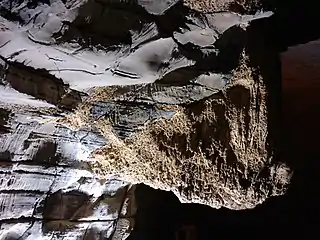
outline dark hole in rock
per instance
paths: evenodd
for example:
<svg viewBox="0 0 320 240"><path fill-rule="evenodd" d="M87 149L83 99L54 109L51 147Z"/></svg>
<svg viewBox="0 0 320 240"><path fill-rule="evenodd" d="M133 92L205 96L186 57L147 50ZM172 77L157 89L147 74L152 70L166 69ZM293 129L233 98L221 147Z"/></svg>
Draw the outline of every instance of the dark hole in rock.
<svg viewBox="0 0 320 240"><path fill-rule="evenodd" d="M39 148L34 157L33 158L33 162L38 163L43 163L51 165L56 165L59 158L60 157L56 155L57 149L57 143L53 142L44 142Z"/></svg>
<svg viewBox="0 0 320 240"><path fill-rule="evenodd" d="M16 13L14 13L9 9L4 7L0 7L0 12L1 16L2 16L7 19L14 22L18 22L22 24L24 24L24 22L22 18Z"/></svg>
<svg viewBox="0 0 320 240"><path fill-rule="evenodd" d="M245 45L246 39L246 32L240 27L236 26L225 31L222 37L218 39L215 45L220 51L217 57L214 62L217 66L215 67L217 72L227 73L238 66L240 57L243 50L243 46Z"/></svg>
<svg viewBox="0 0 320 240"><path fill-rule="evenodd" d="M0 108L0 134L7 133L8 133L10 128L6 126L8 122L11 112L10 111L6 109Z"/></svg>
<svg viewBox="0 0 320 240"><path fill-rule="evenodd" d="M245 87L246 86L239 85L241 86L233 86L230 88L229 88L227 93L232 103L233 104L239 108L247 109L249 107L250 103L250 89Z"/></svg>
<svg viewBox="0 0 320 240"><path fill-rule="evenodd" d="M12 158L12 153L11 153L8 151L3 151L5 152L0 152L0 161L3 162L11 162Z"/></svg>
<svg viewBox="0 0 320 240"><path fill-rule="evenodd" d="M173 7L166 11L164 15L154 17L161 37L171 37L174 31L178 31L179 32L181 28L187 28L186 22L187 24L188 22L186 16L192 11L183 5L181 0L180 2L176 3Z"/></svg>
<svg viewBox="0 0 320 240"><path fill-rule="evenodd" d="M101 44L106 47L121 43L130 44L132 43L132 41L130 30L141 30L144 23L148 22L148 16L142 7L136 4L132 4L127 1L89 1L82 6L77 17L74 22L71 23L67 32L63 35L61 40L68 40L82 39L78 44L88 47L92 45L96 45Z"/></svg>
<svg viewBox="0 0 320 240"><path fill-rule="evenodd" d="M79 211L80 208L84 206L84 204L88 202L90 198L87 194L74 190L65 193L61 191L59 191L48 196L44 205L44 213L43 215L44 219L53 220L67 220L78 219L90 215L86 213L87 208L82 208L83 211Z"/></svg>
<svg viewBox="0 0 320 240"><path fill-rule="evenodd" d="M29 2L27 4L28 7L31 8L35 8L39 5L41 4L45 4L50 5L50 3L51 5L50 0L29 0Z"/></svg>

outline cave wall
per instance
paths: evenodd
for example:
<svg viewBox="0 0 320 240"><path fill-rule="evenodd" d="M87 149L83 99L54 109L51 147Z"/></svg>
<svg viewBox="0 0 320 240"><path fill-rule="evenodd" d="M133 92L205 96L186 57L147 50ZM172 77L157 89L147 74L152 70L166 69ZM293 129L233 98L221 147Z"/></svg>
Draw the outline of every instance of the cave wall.
<svg viewBox="0 0 320 240"><path fill-rule="evenodd" d="M202 233L195 238L204 239L211 239L213 228L219 229L223 234L223 226L236 226L240 224L247 226L257 225L262 226L272 226L294 224L313 223L311 216L316 217L316 197L319 166L318 162L317 137L319 132L317 110L319 105L317 99L318 83L317 79L319 58L317 53L318 43L315 42L293 48L282 55L282 87L277 71L271 72L269 68L266 72L268 80L269 103L280 107L270 114L269 130L272 136L271 141L272 147L281 153L280 160L289 163L295 170L292 186L286 196L272 199L253 210L235 212L225 209L215 210L199 205L181 205L174 196L155 192L148 188L141 198L140 215L137 219L136 229L139 233L134 232L131 236L141 240L141 233L145 238L160 239L180 238L185 239L183 229L192 229L188 232ZM273 33L263 31L264 35L258 34L250 40L259 42L265 39L267 44L260 48L258 56L254 57L254 47L251 55L253 62L263 65L263 57L268 56L268 47L270 36L276 40L271 42L279 47L279 51L285 51L288 46L309 41L315 39L318 33L316 29L308 30L307 25L316 21L316 11L311 2L298 3L294 2L289 3L283 1L278 7L271 26ZM14 234L19 237L25 237L38 231L49 231L57 230L56 226L40 226L44 220L54 221L59 220L69 220L70 216L58 215L58 216L47 210L39 215L33 214L34 204L34 198L15 197L17 188L21 188L21 179L25 179L24 175L31 175L29 183L37 181L37 175L29 172L30 167L11 162L12 153L4 148L1 165L3 179L13 175L13 180L3 181L2 196L4 206L9 206L6 199L15 199L18 203L27 199L24 204L31 218L23 219L23 225L26 231L20 234L15 232L15 224L22 223L20 218L16 221L12 220L10 211L5 213L1 223L1 233ZM0 130L5 138L10 131L16 133L25 122L15 119L16 113L12 115L6 109L1 109ZM55 198L65 199L66 205L70 204L81 205L89 196L73 192L71 187L70 193L64 195L59 192L52 196L43 196L44 199L48 198L53 201L54 208L59 212L60 206L54 203ZM43 152L57 151L53 145L48 144L42 149L36 149L39 153L34 159L43 158ZM37 136L36 140L32 134L26 138L33 142L33 146L40 146L43 135ZM90 228L81 228L81 235L91 237ZM155 200L156 204L146 204L150 198L157 198L158 194L161 202ZM8 127L12 123L7 120L17 121L17 129ZM83 185L82 180L77 178L73 180L77 186ZM32 132L35 123L24 126ZM33 149L20 141L18 146ZM114 225L103 231L109 232L115 229ZM33 196L47 194L48 189L43 193L37 193ZM33 90L27 91L21 90L34 96ZM75 220L83 216L74 213ZM165 225L170 228L168 232L163 231ZM43 165L36 163L35 167L39 169ZM282 121L282 127L277 126L278 121ZM97 181L87 177L86 181ZM45 136L55 137L45 132ZM93 229L92 234L99 232ZM149 221L149 219L157 219L157 221ZM29 186L24 191L30 191ZM93 237L99 239L102 235ZM77 133L73 133L72 140ZM100 221L99 218L91 221ZM56 174L53 169L51 174ZM282 116L280 109L282 104ZM215 234L220 231L216 230Z"/></svg>

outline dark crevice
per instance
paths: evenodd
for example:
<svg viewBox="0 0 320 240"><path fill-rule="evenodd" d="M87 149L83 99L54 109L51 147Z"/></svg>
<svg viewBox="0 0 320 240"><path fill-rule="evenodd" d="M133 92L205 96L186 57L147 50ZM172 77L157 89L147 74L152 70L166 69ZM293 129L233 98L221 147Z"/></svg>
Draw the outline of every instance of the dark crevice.
<svg viewBox="0 0 320 240"><path fill-rule="evenodd" d="M0 161L2 164L5 163L10 163L12 159L13 155L12 153L7 150L8 151L0 152Z"/></svg>
<svg viewBox="0 0 320 240"><path fill-rule="evenodd" d="M66 84L60 79L50 74L48 70L42 69L35 69L31 67L27 66L26 67L23 63L14 62L8 63L9 67L5 77L5 81L11 85L12 87L20 92L28 94L35 97L35 98L44 100L52 104L59 106L60 108L68 110L73 109L81 102L81 98L83 94L77 91L70 89L68 84Z"/></svg>
<svg viewBox="0 0 320 240"><path fill-rule="evenodd" d="M7 189L9 190L4 189L2 190L0 190L0 194L23 194L38 195L42 195L46 192L44 191L37 190L23 189Z"/></svg>
<svg viewBox="0 0 320 240"><path fill-rule="evenodd" d="M14 13L9 9L2 7L0 7L0 15L5 18L11 21L21 23L19 24L24 24L24 22L22 18L16 13Z"/></svg>
<svg viewBox="0 0 320 240"><path fill-rule="evenodd" d="M36 221L43 222L43 221L47 223L49 222L60 221L64 221L72 223L87 223L104 222L106 223L115 221L115 219L110 219L102 220L96 219L98 220L90 220L72 219L62 219L56 218L58 219L52 218L53 219L49 218L33 217L22 217L18 218L12 218L4 219L0 220L0 224L4 224L4 223L8 224L17 223L31 222ZM119 217L120 219L123 218L127 218L125 217Z"/></svg>
<svg viewBox="0 0 320 240"><path fill-rule="evenodd" d="M0 170L0 173L4 174L8 173L6 174L11 174L12 172L15 173L34 175L50 176L57 176L57 174L50 173L40 172L33 172L22 170L15 170L11 172L2 170ZM49 166L41 165L44 167L48 167ZM24 164L27 165L29 164ZM2 161L1 163L3 163ZM16 163L15 161L14 163Z"/></svg>
<svg viewBox="0 0 320 240"><path fill-rule="evenodd" d="M28 8L35 8L40 4L44 4L51 5L50 0L29 0L27 4Z"/></svg>

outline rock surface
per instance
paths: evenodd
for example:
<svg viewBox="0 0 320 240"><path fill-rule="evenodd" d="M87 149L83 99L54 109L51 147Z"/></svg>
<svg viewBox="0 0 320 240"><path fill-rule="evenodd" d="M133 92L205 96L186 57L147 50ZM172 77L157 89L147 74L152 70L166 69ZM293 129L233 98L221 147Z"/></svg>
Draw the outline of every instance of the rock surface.
<svg viewBox="0 0 320 240"><path fill-rule="evenodd" d="M247 12L253 12L261 9L265 1L261 0L203 0L199 1L195 0L183 0L185 4L186 5L193 9L203 12L229 11L242 12L242 13Z"/></svg>
<svg viewBox="0 0 320 240"><path fill-rule="evenodd" d="M143 183L155 188L172 191L182 202L205 204L215 208L225 207L236 210L253 208L270 197L284 194L290 181L291 171L285 164L281 163L275 151L277 99L274 91L276 79L280 78L278 53L268 35L270 29L266 21L273 13L245 11L241 14L231 12L231 8L217 7L223 12L201 13L188 7L181 1L54 0L32 1L5 0L0 2L0 54L1 58L0 111L0 224L0 239L44 239L48 238L59 239L126 239L134 225L135 208L135 184Z"/></svg>
<svg viewBox="0 0 320 240"><path fill-rule="evenodd" d="M21 113L1 109L1 115L5 122L0 125L6 129L0 137L1 146L0 189L1 221L0 239L45 239L49 237L53 239L77 239L81 236L85 239L106 239L113 235L117 228L121 226L122 231L117 231L118 236L125 236L127 230L133 226L131 217L134 213L132 193L135 189L130 184L111 177L103 181L91 173L85 162L89 157L90 152L106 144L105 139L93 130L73 131L56 123L57 118L36 112L23 109Z"/></svg>

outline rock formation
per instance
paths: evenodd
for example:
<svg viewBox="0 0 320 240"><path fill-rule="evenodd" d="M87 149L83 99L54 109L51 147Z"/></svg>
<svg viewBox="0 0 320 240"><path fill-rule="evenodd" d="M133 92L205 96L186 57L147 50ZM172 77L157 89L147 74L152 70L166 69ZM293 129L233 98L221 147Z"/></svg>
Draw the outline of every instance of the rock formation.
<svg viewBox="0 0 320 240"><path fill-rule="evenodd" d="M39 1L17 0L3 0L0 4L0 54L1 58L0 111L0 220L1 224L0 239L30 239L50 237L54 239L125 239L134 226L135 207L135 185L141 183L159 189L173 192L181 202L205 204L214 208L223 207L236 210L254 208L270 197L284 194L290 181L291 171L280 159L277 150L278 140L278 87L281 81L280 61L269 20L273 13L264 11L258 1L213 1L211 11L204 11L197 1L133 0L45 0Z"/></svg>

